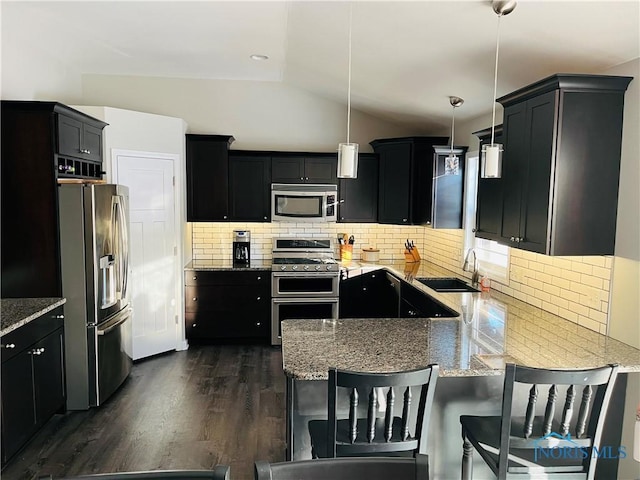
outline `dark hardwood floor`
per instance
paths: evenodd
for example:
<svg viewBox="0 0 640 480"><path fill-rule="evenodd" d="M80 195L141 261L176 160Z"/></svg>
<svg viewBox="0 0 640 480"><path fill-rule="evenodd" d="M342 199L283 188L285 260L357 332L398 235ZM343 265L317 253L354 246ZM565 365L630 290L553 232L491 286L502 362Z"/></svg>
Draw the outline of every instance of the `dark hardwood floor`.
<svg viewBox="0 0 640 480"><path fill-rule="evenodd" d="M101 407L85 411L56 415L30 443L1 473L3 480L33 479L50 474L54 476L156 469L208 469L217 464L230 465L233 480L253 479L253 465L256 460L284 461L285 441L285 380L280 349L259 345L239 346L217 345L213 346L192 346L186 351L165 354L135 363L131 376L114 396Z"/></svg>

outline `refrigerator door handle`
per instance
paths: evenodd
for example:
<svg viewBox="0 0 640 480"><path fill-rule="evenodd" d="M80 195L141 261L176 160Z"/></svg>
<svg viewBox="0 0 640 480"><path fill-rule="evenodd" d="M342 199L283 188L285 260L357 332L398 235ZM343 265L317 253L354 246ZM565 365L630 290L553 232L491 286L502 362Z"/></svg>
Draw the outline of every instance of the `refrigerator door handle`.
<svg viewBox="0 0 640 480"><path fill-rule="evenodd" d="M120 277L120 283L119 287L121 298L127 298L128 282L129 255L128 236L128 227L125 216L124 209L124 197L121 195L116 195L114 199L114 206L116 207L117 217L116 221L118 226L116 229L119 238L114 239L114 244L117 244L119 261Z"/></svg>
<svg viewBox="0 0 640 480"><path fill-rule="evenodd" d="M119 319L118 319L113 323L109 324L106 328L96 328L96 332L98 336L102 336L107 334L115 329L125 322L129 319L131 315L132 309L129 308L121 314Z"/></svg>

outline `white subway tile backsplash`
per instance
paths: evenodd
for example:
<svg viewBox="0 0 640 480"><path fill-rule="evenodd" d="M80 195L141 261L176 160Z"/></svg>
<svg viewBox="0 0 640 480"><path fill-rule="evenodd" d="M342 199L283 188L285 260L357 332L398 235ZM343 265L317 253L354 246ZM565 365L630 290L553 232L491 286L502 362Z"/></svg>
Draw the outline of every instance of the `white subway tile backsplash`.
<svg viewBox="0 0 640 480"><path fill-rule="evenodd" d="M281 236L321 238L326 237L337 238L337 233L346 233L355 237L353 259L360 260L362 248L369 247L379 248L381 260L396 261L404 259L404 244L407 239L413 240L423 259L454 272L462 277L470 279L472 274L462 271L464 231L460 230L437 230L430 227L371 224L259 223L232 222L228 223L192 223L192 239L194 259L231 260L231 246L234 229L251 230L251 257L257 259L271 260L272 238ZM492 288L530 304L597 331L606 331L611 274L613 266L613 257L608 256L568 257L553 257L511 248L508 285L492 281ZM336 258L340 252L336 246Z"/></svg>

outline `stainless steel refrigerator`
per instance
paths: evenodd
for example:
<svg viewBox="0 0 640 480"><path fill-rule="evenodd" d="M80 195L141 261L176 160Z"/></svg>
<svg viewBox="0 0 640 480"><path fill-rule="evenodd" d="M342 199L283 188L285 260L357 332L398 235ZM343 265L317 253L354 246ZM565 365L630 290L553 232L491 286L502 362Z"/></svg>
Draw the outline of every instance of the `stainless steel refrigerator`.
<svg viewBox="0 0 640 480"><path fill-rule="evenodd" d="M132 312L128 290L129 260L129 235L128 188L120 185L102 184L61 184L59 188L59 210L63 295L67 300L65 307L65 352L67 399L67 409L79 410L101 405L113 394L129 375L132 363Z"/></svg>

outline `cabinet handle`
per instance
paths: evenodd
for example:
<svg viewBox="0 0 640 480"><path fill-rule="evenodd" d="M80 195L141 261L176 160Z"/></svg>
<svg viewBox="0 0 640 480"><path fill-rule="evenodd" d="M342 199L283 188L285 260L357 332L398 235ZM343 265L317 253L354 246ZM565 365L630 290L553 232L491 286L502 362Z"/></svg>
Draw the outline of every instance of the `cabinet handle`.
<svg viewBox="0 0 640 480"><path fill-rule="evenodd" d="M197 280L198 277L197 276L193 276L193 280Z"/></svg>
<svg viewBox="0 0 640 480"><path fill-rule="evenodd" d="M227 219L228 217L229 216L225 215L224 214L223 219Z"/></svg>
<svg viewBox="0 0 640 480"><path fill-rule="evenodd" d="M40 355L45 352L45 348L38 348L29 352L30 354L35 355Z"/></svg>
<svg viewBox="0 0 640 480"><path fill-rule="evenodd" d="M261 322L256 322L255 326L256 325L258 327L262 326L261 325Z"/></svg>
<svg viewBox="0 0 640 480"><path fill-rule="evenodd" d="M58 319L64 319L64 315L62 314L58 315L54 315L56 316L53 318Z"/></svg>
<svg viewBox="0 0 640 480"><path fill-rule="evenodd" d="M259 276L258 275L257 280L261 280L261 276Z"/></svg>
<svg viewBox="0 0 640 480"><path fill-rule="evenodd" d="M416 316L416 312L412 310L409 310L408 313L409 316Z"/></svg>
<svg viewBox="0 0 640 480"><path fill-rule="evenodd" d="M308 181L309 179L309 177L304 177L306 178L304 179Z"/></svg>
<svg viewBox="0 0 640 480"><path fill-rule="evenodd" d="M510 241L513 241L511 242L515 241L515 237L511 236L510 239Z"/></svg>
<svg viewBox="0 0 640 480"><path fill-rule="evenodd" d="M407 218L403 218L402 220L403 222L407 222L408 219Z"/></svg>
<svg viewBox="0 0 640 480"><path fill-rule="evenodd" d="M266 216L264 216L263 219L266 220L269 218Z"/></svg>
<svg viewBox="0 0 640 480"><path fill-rule="evenodd" d="M191 325L193 326L192 327L194 328L198 325L195 323Z"/></svg>
<svg viewBox="0 0 640 480"><path fill-rule="evenodd" d="M300 177L300 180L304 180L304 177Z"/></svg>
<svg viewBox="0 0 640 480"><path fill-rule="evenodd" d="M344 220L344 217L341 217L341 220Z"/></svg>
<svg viewBox="0 0 640 480"><path fill-rule="evenodd" d="M518 243L522 240L518 237L516 237L515 240L516 243Z"/></svg>
<svg viewBox="0 0 640 480"><path fill-rule="evenodd" d="M193 301L197 301L198 300L197 297L193 297L192 299Z"/></svg>
<svg viewBox="0 0 640 480"><path fill-rule="evenodd" d="M261 300L261 298L259 295L256 300L259 301Z"/></svg>
<svg viewBox="0 0 640 480"><path fill-rule="evenodd" d="M523 236L522 238L521 236L519 239L519 242L523 242L524 240Z"/></svg>
<svg viewBox="0 0 640 480"><path fill-rule="evenodd" d="M362 290L365 291L367 290L367 287L363 287Z"/></svg>
<svg viewBox="0 0 640 480"><path fill-rule="evenodd" d="M13 349L17 346L15 344L11 343L12 344L7 344L1 346L4 348L9 349Z"/></svg>
<svg viewBox="0 0 640 480"><path fill-rule="evenodd" d="M429 221L427 221L426 224L429 225L432 223Z"/></svg>

